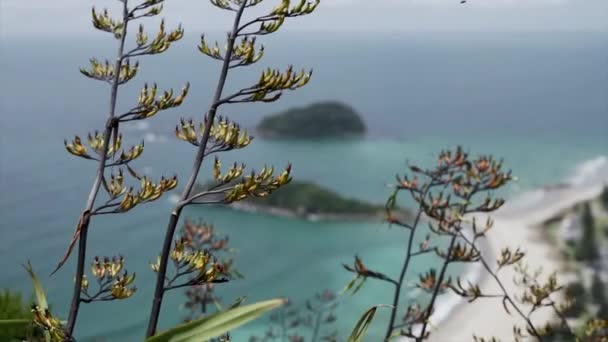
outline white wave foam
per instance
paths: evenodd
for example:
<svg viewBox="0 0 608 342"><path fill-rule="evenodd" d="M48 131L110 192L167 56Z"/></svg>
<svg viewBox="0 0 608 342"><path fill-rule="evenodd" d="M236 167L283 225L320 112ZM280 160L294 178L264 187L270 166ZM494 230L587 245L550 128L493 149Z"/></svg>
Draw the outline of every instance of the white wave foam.
<svg viewBox="0 0 608 342"><path fill-rule="evenodd" d="M572 176L568 180L569 184L574 185L580 185L599 182L604 182L608 181L608 157L604 156L599 156L593 159L588 160L580 164L576 167Z"/></svg>
<svg viewBox="0 0 608 342"><path fill-rule="evenodd" d="M512 210L531 209L547 200L549 197L553 197L557 193L564 193L592 187L596 187L604 184L608 184L608 157L604 156L598 156L598 157L582 162L574 167L572 175L563 182L558 184L545 186L541 188L530 190L517 195L510 199L503 208L501 208L500 214L504 214L512 212Z"/></svg>
<svg viewBox="0 0 608 342"><path fill-rule="evenodd" d="M546 191L543 189L535 189L537 190L526 191L521 194L510 200L505 204L504 208L501 208L503 211L522 208L529 207L541 202L546 196Z"/></svg>

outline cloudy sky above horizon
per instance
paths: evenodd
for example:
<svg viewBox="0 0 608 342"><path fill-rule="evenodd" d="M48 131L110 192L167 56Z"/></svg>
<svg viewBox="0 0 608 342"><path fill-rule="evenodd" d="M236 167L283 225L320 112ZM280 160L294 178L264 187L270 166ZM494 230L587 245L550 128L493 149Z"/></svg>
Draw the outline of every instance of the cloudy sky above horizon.
<svg viewBox="0 0 608 342"><path fill-rule="evenodd" d="M288 29L299 30L370 31L432 31L455 30L497 31L608 31L608 0L469 0L464 4L460 4L460 0L323 0L318 10L313 16L290 21ZM93 33L90 23L90 8L94 5L99 8L116 6L117 1L107 0L0 0L0 33L4 38L24 36L85 36ZM190 31L208 31L227 30L230 20L226 12L214 8L205 0L166 0L163 16L171 23L181 22ZM264 0L265 4L273 6L280 0Z"/></svg>

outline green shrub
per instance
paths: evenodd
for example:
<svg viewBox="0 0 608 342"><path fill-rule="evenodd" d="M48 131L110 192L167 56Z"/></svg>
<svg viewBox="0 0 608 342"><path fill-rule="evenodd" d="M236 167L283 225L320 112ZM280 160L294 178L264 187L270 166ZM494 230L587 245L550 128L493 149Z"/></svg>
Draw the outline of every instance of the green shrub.
<svg viewBox="0 0 608 342"><path fill-rule="evenodd" d="M608 209L608 185L606 185L600 196L600 200L603 206L607 211Z"/></svg>
<svg viewBox="0 0 608 342"><path fill-rule="evenodd" d="M11 291L7 289L0 291L0 320L7 319L21 319L25 318L28 319L33 317L28 304L24 302L20 293ZM0 341L17 341L19 337L25 337L27 334L27 329L19 328L0 328Z"/></svg>
<svg viewBox="0 0 608 342"><path fill-rule="evenodd" d="M604 318L608 317L608 299L606 295L606 290L604 286L597 273L594 274L590 291L591 299L594 304L598 306L599 312L598 310L597 317Z"/></svg>
<svg viewBox="0 0 608 342"><path fill-rule="evenodd" d="M576 250L576 259L580 261L591 261L596 260L599 256L594 218L590 207L590 203L586 202L582 207L581 214L581 223L583 231L583 234Z"/></svg>
<svg viewBox="0 0 608 342"><path fill-rule="evenodd" d="M565 290L565 293L567 297L573 300L573 304L566 310L564 312L565 317L573 317L571 318L579 317L584 314L586 306L588 300L585 288L580 282L576 282L568 285Z"/></svg>

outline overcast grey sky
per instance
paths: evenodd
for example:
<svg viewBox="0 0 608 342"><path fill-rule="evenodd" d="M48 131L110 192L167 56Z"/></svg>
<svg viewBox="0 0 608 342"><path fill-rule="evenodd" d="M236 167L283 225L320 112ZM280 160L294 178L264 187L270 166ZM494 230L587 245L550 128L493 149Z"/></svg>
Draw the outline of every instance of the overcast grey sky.
<svg viewBox="0 0 608 342"><path fill-rule="evenodd" d="M608 0L471 0L461 5L459 0L323 0L316 15L290 22L287 28L297 30L382 31L469 30L503 31L518 30L579 30L608 31ZM0 25L1 35L6 38L24 35L30 36L34 35L59 37L76 35L81 36L93 33L90 23L90 8L94 5L99 8L116 6L117 1L109 0L0 0ZM182 22L189 32L224 30L228 28L229 22L226 12L213 8L204 0L166 0L164 15L169 23ZM269 5L275 5L280 0L264 0Z"/></svg>

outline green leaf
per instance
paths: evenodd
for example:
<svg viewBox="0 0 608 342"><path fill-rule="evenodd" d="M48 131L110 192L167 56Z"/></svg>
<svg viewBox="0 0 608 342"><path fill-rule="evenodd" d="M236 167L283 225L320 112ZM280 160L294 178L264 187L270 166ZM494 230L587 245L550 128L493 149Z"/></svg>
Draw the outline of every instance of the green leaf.
<svg viewBox="0 0 608 342"><path fill-rule="evenodd" d="M353 288L359 279L359 276L357 275L355 276L354 276L340 292L339 294L341 295L347 292ZM354 295L355 293L354 291L350 294Z"/></svg>
<svg viewBox="0 0 608 342"><path fill-rule="evenodd" d="M365 335L375 315L378 308L381 307L393 307L388 305L376 305L367 310L361 317L355 326L350 336L346 342L362 342Z"/></svg>
<svg viewBox="0 0 608 342"><path fill-rule="evenodd" d="M0 320L0 329L23 328L32 322L30 319L3 319L5 320Z"/></svg>
<svg viewBox="0 0 608 342"><path fill-rule="evenodd" d="M247 297L242 296L237 298L236 298L233 303L233 304L230 305L229 309L233 309L240 306L245 302L246 298Z"/></svg>
<svg viewBox="0 0 608 342"><path fill-rule="evenodd" d="M286 299L274 299L248 305L235 307L228 310L216 313L192 322L181 325L147 339L146 342L199 342L208 340L222 335L257 318L267 312L281 306L286 303Z"/></svg>
<svg viewBox="0 0 608 342"><path fill-rule="evenodd" d="M359 283L352 291L352 293L353 295L357 293L362 287L366 281L368 279L364 277Z"/></svg>
<svg viewBox="0 0 608 342"><path fill-rule="evenodd" d="M45 292L43 288L41 283L33 270L31 263L30 264L29 260L27 266L23 266L31 277L35 295L36 297L36 303L40 308L44 310L48 309L48 303ZM50 339L50 334L48 331L44 331L44 337L46 342L50 342L51 338Z"/></svg>
<svg viewBox="0 0 608 342"><path fill-rule="evenodd" d="M34 272L30 262L28 261L28 265L24 267L30 276L32 280L33 285L36 298L36 303L42 310L48 309L48 304L45 292L38 278Z"/></svg>

